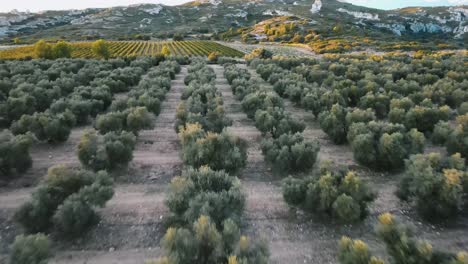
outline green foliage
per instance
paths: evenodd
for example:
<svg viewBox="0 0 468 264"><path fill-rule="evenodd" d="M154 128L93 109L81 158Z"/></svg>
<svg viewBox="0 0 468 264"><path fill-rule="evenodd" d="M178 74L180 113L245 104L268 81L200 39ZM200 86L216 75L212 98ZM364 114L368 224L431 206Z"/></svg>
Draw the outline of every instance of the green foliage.
<svg viewBox="0 0 468 264"><path fill-rule="evenodd" d="M27 114L33 114L35 111L35 98L31 95L25 94L20 95L22 96L16 96L14 97L10 95L7 100L6 103L6 109L5 109L7 117L7 122L8 124L15 120L19 119L22 115Z"/></svg>
<svg viewBox="0 0 468 264"><path fill-rule="evenodd" d="M407 132L403 125L372 121L366 124L364 123L355 123L351 125L347 137L351 145L355 159L360 163L367 166L378 169L398 170L404 166L404 160L412 154L420 153L424 150L425 138L423 134L414 129Z"/></svg>
<svg viewBox="0 0 468 264"><path fill-rule="evenodd" d="M37 58L46 59L67 58L71 58L72 49L71 45L68 43L64 41L59 41L55 44L52 44L54 45L48 43L43 40L40 40L34 44L34 51L35 55Z"/></svg>
<svg viewBox="0 0 468 264"><path fill-rule="evenodd" d="M375 195L368 185L357 176L354 172L342 173L333 173L325 171L320 177L313 176L302 179L295 179L290 177L284 180L283 185L283 197L287 203L293 206L298 206L312 212L327 215L336 219L341 222L355 222L364 218L367 214L368 204L375 200Z"/></svg>
<svg viewBox="0 0 468 264"><path fill-rule="evenodd" d="M262 59L270 59L273 57L273 53L270 51L262 48L258 48L254 50L249 54L245 56L245 59L250 60L257 58Z"/></svg>
<svg viewBox="0 0 468 264"><path fill-rule="evenodd" d="M366 95L361 98L360 99L358 104L360 108L365 109L370 109L368 108L374 109L377 117L381 119L387 117L389 111L390 105L390 97L385 93L376 93L368 92Z"/></svg>
<svg viewBox="0 0 468 264"><path fill-rule="evenodd" d="M108 200L113 196L113 182L106 173L102 171L95 173L83 170L77 170L61 165L50 168L47 175L42 183L39 187L32 195L32 199L21 206L15 214L14 219L24 227L27 232L46 232L54 228L62 235L70 237L80 235L96 222L90 220L91 216L96 216L93 207L103 207Z"/></svg>
<svg viewBox="0 0 468 264"><path fill-rule="evenodd" d="M127 165L133 158L133 152L136 142L136 138L134 134L125 131L120 133L114 132L110 132L103 136L99 135L93 130L89 130L83 134L78 145L77 151L78 157L82 165L95 171L104 170L110 170Z"/></svg>
<svg viewBox="0 0 468 264"><path fill-rule="evenodd" d="M176 114L177 119L176 128L177 131L183 126L189 123L198 123L207 131L211 131L219 133L227 126L231 125L232 121L226 116L223 104L222 95L217 90L215 86L211 84L205 84L201 85L197 82L192 82L185 90L182 96L185 101L181 102L178 106Z"/></svg>
<svg viewBox="0 0 468 264"><path fill-rule="evenodd" d="M16 122L12 124L11 131L15 134L24 134L28 132L32 132L38 140L51 142L55 143L60 142L65 142L68 138L71 132L71 129L75 126L76 122L75 116L71 111L67 110L65 112L58 114L53 114L48 111L41 113L36 113L33 115L24 115Z"/></svg>
<svg viewBox="0 0 468 264"><path fill-rule="evenodd" d="M422 263L440 263L445 264L455 260L458 258L454 254L438 251L434 251L432 246L427 242L414 239L411 230L406 226L399 223L390 213L386 213L379 216L379 222L376 228L376 232L378 237L385 245L388 253L395 263L406 263L413 264Z"/></svg>
<svg viewBox="0 0 468 264"><path fill-rule="evenodd" d="M220 52L214 51L215 52L211 52L208 56L208 61L211 63L217 63L221 55L221 53Z"/></svg>
<svg viewBox="0 0 468 264"><path fill-rule="evenodd" d="M54 57L57 58L69 58L71 57L72 49L71 45L68 43L64 41L59 41L53 46L52 51Z"/></svg>
<svg viewBox="0 0 468 264"><path fill-rule="evenodd" d="M139 131L145 129L150 129L154 127L154 118L148 111L146 107L138 107L130 109L129 108L126 120L126 128L128 131L132 131L134 134L138 134Z"/></svg>
<svg viewBox="0 0 468 264"><path fill-rule="evenodd" d="M460 115L464 115L468 113L468 102L463 102L458 109L458 112Z"/></svg>
<svg viewBox="0 0 468 264"><path fill-rule="evenodd" d="M441 107L437 107L432 104L429 99L421 103L423 104L408 109L400 108L392 106L389 116L389 120L394 123L400 123L404 124L407 129L415 128L422 132L432 132L436 124L440 121L447 121L450 117L451 113L451 109L447 106Z"/></svg>
<svg viewBox="0 0 468 264"><path fill-rule="evenodd" d="M123 131L126 122L126 118L125 113L121 112L109 112L109 113L97 116L96 121L95 127L101 134L105 134L111 132L119 132Z"/></svg>
<svg viewBox="0 0 468 264"><path fill-rule="evenodd" d="M367 244L360 240L353 240L348 237L342 237L339 243L339 253L338 257L340 264L384 264L384 261L372 256L368 248Z"/></svg>
<svg viewBox="0 0 468 264"><path fill-rule="evenodd" d="M167 45L164 45L162 48L161 54L166 57L170 56L171 54L171 52Z"/></svg>
<svg viewBox="0 0 468 264"><path fill-rule="evenodd" d="M52 46L43 40L40 40L34 44L34 50L36 57L44 59L52 59L54 56L52 48Z"/></svg>
<svg viewBox="0 0 468 264"><path fill-rule="evenodd" d="M448 138L446 144L447 149L450 154L459 153L464 157L468 159L468 114L466 114L461 116L457 117L457 125L454 130L450 133Z"/></svg>
<svg viewBox="0 0 468 264"><path fill-rule="evenodd" d="M53 217L54 226L61 235L65 237L70 237L72 238L77 237L82 234L86 231L92 226L98 223L98 218L97 213L93 210L91 206L86 203L78 194L73 194L66 199L57 209Z"/></svg>
<svg viewBox="0 0 468 264"><path fill-rule="evenodd" d="M305 123L301 122L294 119L281 108L276 107L274 108L269 108L266 110L258 110L255 115L255 125L264 135L268 133L272 135L274 138L278 138L281 135L291 133L289 134L294 134L299 132L303 132L305 128Z"/></svg>
<svg viewBox="0 0 468 264"><path fill-rule="evenodd" d="M109 43L104 40L101 39L96 41L92 44L92 50L95 56L96 56L99 58L108 59L110 56Z"/></svg>
<svg viewBox="0 0 468 264"><path fill-rule="evenodd" d="M306 141L302 135L302 134L297 133L295 134L284 134L275 139L266 139L262 141L262 151L265 156L265 159L274 167L284 174L287 173L294 173L305 172L311 169L315 164L320 147L318 141Z"/></svg>
<svg viewBox="0 0 468 264"><path fill-rule="evenodd" d="M464 252L460 252L457 254L446 252L433 250L433 246L425 241L416 240L411 230L406 225L399 223L395 217L389 213L385 213L379 216L379 221L376 227L377 238L385 244L387 253L390 257L391 263L401 263L412 264L429 263L452 264L462 264L466 263L468 255ZM383 264L383 261L371 255L366 244L360 240L352 240L347 237L343 237L339 244L339 260L341 264Z"/></svg>
<svg viewBox="0 0 468 264"><path fill-rule="evenodd" d="M237 137L232 136L225 131L219 134L203 131L202 127L198 124L187 124L179 133L183 149L182 158L186 164L195 167L199 167L205 165L215 170L224 170L229 173L236 174L246 166L247 155L246 151L247 145L245 141Z"/></svg>
<svg viewBox="0 0 468 264"><path fill-rule="evenodd" d="M101 171L96 176L93 183L82 188L77 192L71 195L65 199L63 203L57 209L53 217L54 226L62 236L69 237L77 237L86 232L89 228L98 223L99 215L95 212L94 207L104 207L107 201L111 199L114 195L112 179L105 173Z"/></svg>
<svg viewBox="0 0 468 264"><path fill-rule="evenodd" d="M51 255L50 244L51 244L48 237L42 234L36 234L27 236L21 235L17 236L13 244L10 259L10 263L15 264L46 264L48 259Z"/></svg>
<svg viewBox="0 0 468 264"><path fill-rule="evenodd" d="M182 176L174 178L171 183L166 204L173 215L174 221L185 223L192 223L198 219L201 215L205 215L211 218L213 223L220 227L224 220L229 218L239 224L245 202L245 197L241 192L240 181L236 178L229 175L223 171L214 171L207 167L202 167L199 169L189 169L183 172Z"/></svg>
<svg viewBox="0 0 468 264"><path fill-rule="evenodd" d="M432 153L427 155L416 155L412 156L407 160L405 173L400 182L398 195L402 200L414 201L419 213L424 217L430 220L443 220L457 214L462 208L466 190L462 189L468 180L468 176L465 170L465 159L461 158L460 154L456 154L450 157L444 159L440 154Z"/></svg>
<svg viewBox="0 0 468 264"><path fill-rule="evenodd" d="M445 145L447 141L450 134L452 133L453 129L450 125L449 122L444 121L440 121L435 125L434 130L431 139L432 143L436 144L437 145Z"/></svg>
<svg viewBox="0 0 468 264"><path fill-rule="evenodd" d="M270 91L256 91L258 92L251 93L246 96L245 97L242 102L242 106L244 111L249 118L255 118L255 113L259 110L267 110L268 108L283 107L283 102L281 98L274 92Z"/></svg>
<svg viewBox="0 0 468 264"><path fill-rule="evenodd" d="M168 255L155 262L159 264L168 263L178 263L182 264L199 263L213 264L222 263L232 263L233 259L240 261L234 263L255 263L264 264L268 263L268 257L269 253L264 243L260 243L250 242L249 238L245 236L241 236L238 227L230 220L223 221L223 231L218 231L216 227L211 221L209 217L201 215L198 219L190 228L169 228L166 233L161 242L162 246Z"/></svg>
<svg viewBox="0 0 468 264"><path fill-rule="evenodd" d="M347 110L343 107L338 104L334 104L330 111L323 112L319 115L319 119L320 125L323 130L336 144L341 144L346 142L347 129L346 120Z"/></svg>
<svg viewBox="0 0 468 264"><path fill-rule="evenodd" d="M0 132L0 176L3 178L11 175L11 173L22 173L29 169L32 165L32 161L31 157L29 153L32 142L32 138L28 135L24 135L12 136L8 130L4 130Z"/></svg>

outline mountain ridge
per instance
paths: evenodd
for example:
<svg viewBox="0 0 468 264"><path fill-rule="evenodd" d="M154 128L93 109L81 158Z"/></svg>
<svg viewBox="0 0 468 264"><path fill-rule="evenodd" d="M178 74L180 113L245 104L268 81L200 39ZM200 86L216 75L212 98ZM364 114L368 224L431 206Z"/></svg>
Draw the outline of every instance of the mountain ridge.
<svg viewBox="0 0 468 264"><path fill-rule="evenodd" d="M334 36L330 31L339 26L351 34L393 36L412 38L430 37L465 40L468 32L468 6L432 7L409 7L391 10L382 10L354 5L349 3L333 0L256 0L252 1L240 0L198 0L175 6L156 4L143 4L105 8L91 8L79 10L45 11L38 13L28 13L20 12L0 13L0 39L6 41L18 36L34 39L42 38L78 40L99 37L113 39L123 38L137 34L146 34L156 38L165 33L181 32L188 34L200 34L225 32L231 28L244 28L253 27L260 22L277 17L290 17L302 22L301 26L308 30L323 32L327 36ZM252 36L259 39L263 36Z"/></svg>

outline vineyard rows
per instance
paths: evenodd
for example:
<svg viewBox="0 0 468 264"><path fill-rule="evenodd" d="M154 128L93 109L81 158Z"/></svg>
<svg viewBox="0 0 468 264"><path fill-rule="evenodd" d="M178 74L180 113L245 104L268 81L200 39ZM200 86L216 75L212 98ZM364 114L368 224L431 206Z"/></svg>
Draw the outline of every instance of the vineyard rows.
<svg viewBox="0 0 468 264"><path fill-rule="evenodd" d="M240 57L244 55L241 51L210 41L163 41L159 42L143 41L109 41L109 48L111 57L123 57L146 56L153 56L162 52L163 47L167 47L173 56L207 56L213 52L219 52L221 56L236 57ZM34 46L24 46L22 47L1 51L0 52L0 59L20 59L30 57L35 58ZM95 55L92 50L92 42L77 42L75 43L71 43L72 49L72 58L93 58Z"/></svg>

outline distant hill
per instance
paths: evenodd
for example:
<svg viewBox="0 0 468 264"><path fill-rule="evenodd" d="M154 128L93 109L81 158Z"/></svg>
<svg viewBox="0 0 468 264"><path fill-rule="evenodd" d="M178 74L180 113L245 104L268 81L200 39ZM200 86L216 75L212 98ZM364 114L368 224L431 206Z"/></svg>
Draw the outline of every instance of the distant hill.
<svg viewBox="0 0 468 264"><path fill-rule="evenodd" d="M182 32L186 34L205 34L225 32L232 28L243 28L243 34L258 39L266 37L261 27L277 19L283 19L281 23L295 23L302 28L302 32L315 31L327 37L348 35L350 36L399 38L407 40L425 38L434 39L466 41L468 33L468 6L423 8L415 7L387 11L368 8L334 0L198 0L178 6L167 6L155 4L146 4L112 8L59 11L47 11L39 13L31 13L13 12L0 14L0 39L7 40L17 37L36 39L41 38L79 40L97 38L115 39L133 37L137 34L164 38L166 33Z"/></svg>

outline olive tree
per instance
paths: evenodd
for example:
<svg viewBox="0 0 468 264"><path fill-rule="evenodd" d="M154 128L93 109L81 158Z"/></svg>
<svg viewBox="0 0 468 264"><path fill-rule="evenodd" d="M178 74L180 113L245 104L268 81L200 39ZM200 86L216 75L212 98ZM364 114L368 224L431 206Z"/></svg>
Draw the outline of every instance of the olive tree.
<svg viewBox="0 0 468 264"><path fill-rule="evenodd" d="M262 151L265 156L265 160L269 162L274 167L278 169L282 173L292 173L305 172L311 169L314 165L317 159L318 153L320 149L319 143L316 141L306 141L301 133L297 133L295 134L283 134L276 139L272 138L263 140L261 145Z"/></svg>

